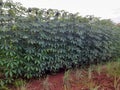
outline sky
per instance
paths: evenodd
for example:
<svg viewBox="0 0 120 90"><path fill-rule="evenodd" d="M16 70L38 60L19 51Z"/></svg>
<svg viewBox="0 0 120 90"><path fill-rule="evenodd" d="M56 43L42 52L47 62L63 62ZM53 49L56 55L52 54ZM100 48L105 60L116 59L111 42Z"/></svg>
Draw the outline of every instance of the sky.
<svg viewBox="0 0 120 90"><path fill-rule="evenodd" d="M14 2L18 1L16 2L21 2L23 5L24 6L28 8L28 7L32 7L45 8L50 9L48 8L54 9L63 10L73 13L79 12L81 16L92 15L96 16L94 17L99 17L105 19L111 19L115 21L116 22L120 22L120 3L119 5L120 0L13 0Z"/></svg>

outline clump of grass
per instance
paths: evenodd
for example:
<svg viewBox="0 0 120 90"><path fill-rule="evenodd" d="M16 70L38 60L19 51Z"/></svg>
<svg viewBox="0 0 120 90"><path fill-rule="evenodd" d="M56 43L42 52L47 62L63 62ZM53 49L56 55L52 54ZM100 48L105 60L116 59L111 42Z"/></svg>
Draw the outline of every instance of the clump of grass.
<svg viewBox="0 0 120 90"><path fill-rule="evenodd" d="M96 84L92 81L88 83L88 88L91 90L98 90L100 86L96 86Z"/></svg>
<svg viewBox="0 0 120 90"><path fill-rule="evenodd" d="M113 82L114 86L113 84L115 90L120 90L120 76L119 78L115 77L114 78L114 84Z"/></svg>
<svg viewBox="0 0 120 90"><path fill-rule="evenodd" d="M64 90L71 90L71 86L70 79L71 79L70 75L70 73L71 75L70 70L69 70L65 72L63 79L64 86Z"/></svg>
<svg viewBox="0 0 120 90"><path fill-rule="evenodd" d="M2 86L1 85L0 90L11 90L6 86Z"/></svg>
<svg viewBox="0 0 120 90"><path fill-rule="evenodd" d="M43 86L43 90L50 90L50 85L52 84L48 81L49 77L47 76L45 80L44 80L42 84Z"/></svg>
<svg viewBox="0 0 120 90"><path fill-rule="evenodd" d="M118 62L109 62L106 66L106 70L107 74L112 76L115 77L120 77L120 61L116 61Z"/></svg>
<svg viewBox="0 0 120 90"><path fill-rule="evenodd" d="M95 82L92 80L92 75L94 74L92 74L95 69L94 66L90 66L85 72L87 72L82 74L83 77L81 78L85 81L82 81L82 84L86 86L89 90L98 90L100 87L101 86L97 86ZM85 75L84 76L84 74L85 74Z"/></svg>
<svg viewBox="0 0 120 90"><path fill-rule="evenodd" d="M90 80L92 77L92 73L93 69L91 65L88 69L88 79Z"/></svg>
<svg viewBox="0 0 120 90"><path fill-rule="evenodd" d="M103 67L102 69L102 65L98 64L96 64L98 65L94 67L96 72L100 75L102 71Z"/></svg>
<svg viewBox="0 0 120 90"><path fill-rule="evenodd" d="M27 90L26 83L26 81L21 79L17 79L16 81L15 79L14 85L17 89L18 90Z"/></svg>
<svg viewBox="0 0 120 90"><path fill-rule="evenodd" d="M80 69L81 70L77 69L75 71L75 77L77 81L81 80L79 79L83 77L82 70Z"/></svg>

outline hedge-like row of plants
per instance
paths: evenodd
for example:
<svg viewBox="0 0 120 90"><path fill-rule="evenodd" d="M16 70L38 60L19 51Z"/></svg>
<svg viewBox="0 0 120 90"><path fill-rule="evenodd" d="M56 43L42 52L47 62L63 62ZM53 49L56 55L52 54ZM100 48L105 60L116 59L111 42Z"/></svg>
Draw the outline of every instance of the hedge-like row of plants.
<svg viewBox="0 0 120 90"><path fill-rule="evenodd" d="M67 69L75 67L83 66L91 64L94 64L102 62L107 61L120 55L118 52L119 50L118 48L120 40L119 34L120 36L120 28L115 25L114 23L109 20L101 20L98 18L90 16L86 17L82 17L77 14L74 14L63 11L48 9L47 11L46 9L30 8L27 9L22 6L19 4L13 3L12 1L2 2L1 0L0 5L0 72L5 79L7 79L6 82L10 82L15 78L21 77L26 78L39 77L46 74L50 72L56 72L60 70L61 69Z"/></svg>

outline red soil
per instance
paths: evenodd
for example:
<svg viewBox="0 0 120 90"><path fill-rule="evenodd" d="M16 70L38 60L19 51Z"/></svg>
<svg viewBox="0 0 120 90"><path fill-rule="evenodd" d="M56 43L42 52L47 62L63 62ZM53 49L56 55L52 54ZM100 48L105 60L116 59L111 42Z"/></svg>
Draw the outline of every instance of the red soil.
<svg viewBox="0 0 120 90"><path fill-rule="evenodd" d="M108 76L106 73L102 72L99 74L96 72L92 72L90 79L88 76L88 72L84 71L83 70L80 78L76 78L75 74L76 75L74 72L70 73L69 77L68 75L66 79L64 76L64 73L59 73L55 75L51 75L46 78L47 79L39 80L34 80L31 82L27 84L27 89L30 90L90 90L90 86L92 88L98 87L98 89L96 90L116 90L115 85L114 87L115 78ZM117 86L118 90L120 90L120 79L116 85L116 87L119 83L119 85L118 88Z"/></svg>
<svg viewBox="0 0 120 90"><path fill-rule="evenodd" d="M27 88L29 89L27 90L63 90L63 79L64 73L59 73L55 75L51 75L46 78L47 79L39 80L33 80L32 82L28 83ZM47 89L47 88L48 88L49 89Z"/></svg>

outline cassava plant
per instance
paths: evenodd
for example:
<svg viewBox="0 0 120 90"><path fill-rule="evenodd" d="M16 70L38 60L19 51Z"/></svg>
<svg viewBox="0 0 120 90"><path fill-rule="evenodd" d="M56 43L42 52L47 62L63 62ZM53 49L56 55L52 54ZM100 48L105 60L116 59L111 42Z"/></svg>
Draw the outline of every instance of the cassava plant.
<svg viewBox="0 0 120 90"><path fill-rule="evenodd" d="M62 69L67 69L75 67L84 66L92 64L96 64L102 62L106 62L111 59L120 56L117 53L119 49L118 48L120 40L119 34L120 30L112 21L108 20L100 20L99 18L88 16L90 17L82 17L77 14L68 13L68 12L62 10L62 11L51 9L26 8L21 5L22 4L15 3L10 0L5 1L7 2L0 1L0 73L5 77L4 80L9 79L9 82L12 82L12 80L19 77L28 78L28 79L34 77L41 77L41 76L52 72L56 72Z"/></svg>

